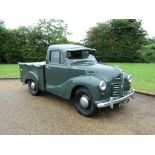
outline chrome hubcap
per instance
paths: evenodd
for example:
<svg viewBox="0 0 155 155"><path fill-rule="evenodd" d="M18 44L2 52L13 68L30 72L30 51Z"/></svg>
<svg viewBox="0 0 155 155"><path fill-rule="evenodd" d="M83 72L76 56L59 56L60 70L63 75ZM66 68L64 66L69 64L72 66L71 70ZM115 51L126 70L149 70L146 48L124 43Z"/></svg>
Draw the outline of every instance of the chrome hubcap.
<svg viewBox="0 0 155 155"><path fill-rule="evenodd" d="M80 103L83 108L87 108L89 104L89 98L86 96L82 96L80 99Z"/></svg>
<svg viewBox="0 0 155 155"><path fill-rule="evenodd" d="M34 82L31 82L31 87L34 91L35 87L36 87Z"/></svg>

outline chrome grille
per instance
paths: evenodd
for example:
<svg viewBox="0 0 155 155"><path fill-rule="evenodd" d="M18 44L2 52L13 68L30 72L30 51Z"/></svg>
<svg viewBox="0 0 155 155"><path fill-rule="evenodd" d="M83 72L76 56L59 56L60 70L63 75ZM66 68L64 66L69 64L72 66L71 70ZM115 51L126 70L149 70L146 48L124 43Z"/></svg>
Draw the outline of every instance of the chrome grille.
<svg viewBox="0 0 155 155"><path fill-rule="evenodd" d="M122 95L121 94L121 83L113 83L112 86L112 96L115 97Z"/></svg>

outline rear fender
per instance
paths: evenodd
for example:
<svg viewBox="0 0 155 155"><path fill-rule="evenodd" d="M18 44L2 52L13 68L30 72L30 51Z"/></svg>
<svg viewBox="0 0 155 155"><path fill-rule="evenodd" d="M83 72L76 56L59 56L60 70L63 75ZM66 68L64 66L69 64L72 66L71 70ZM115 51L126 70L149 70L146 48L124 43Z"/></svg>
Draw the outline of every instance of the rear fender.
<svg viewBox="0 0 155 155"><path fill-rule="evenodd" d="M28 71L24 77L24 83L26 83L30 80L36 81L35 82L38 86L39 84L39 78L37 74L35 72L29 71L29 73Z"/></svg>

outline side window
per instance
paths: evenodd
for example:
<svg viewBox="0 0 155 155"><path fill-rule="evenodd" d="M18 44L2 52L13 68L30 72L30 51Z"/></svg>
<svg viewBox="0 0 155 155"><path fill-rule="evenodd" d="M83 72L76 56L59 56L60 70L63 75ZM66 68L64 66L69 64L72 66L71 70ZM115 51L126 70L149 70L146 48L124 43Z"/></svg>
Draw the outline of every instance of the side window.
<svg viewBox="0 0 155 155"><path fill-rule="evenodd" d="M51 51L50 54L49 59L50 63L55 64L64 64L65 60L64 57L61 52L55 51Z"/></svg>
<svg viewBox="0 0 155 155"><path fill-rule="evenodd" d="M50 63L57 64L59 64L59 58L60 52L56 51L51 51L50 56Z"/></svg>

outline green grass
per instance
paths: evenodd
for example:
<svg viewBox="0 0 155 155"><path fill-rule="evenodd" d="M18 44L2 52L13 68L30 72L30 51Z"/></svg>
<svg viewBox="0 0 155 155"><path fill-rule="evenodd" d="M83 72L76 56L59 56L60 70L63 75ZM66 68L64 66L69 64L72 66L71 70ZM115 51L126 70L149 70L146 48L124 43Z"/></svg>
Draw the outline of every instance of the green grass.
<svg viewBox="0 0 155 155"><path fill-rule="evenodd" d="M14 78L18 78L20 76L19 73L19 66L16 64L0 64L0 78L12 78L10 77Z"/></svg>
<svg viewBox="0 0 155 155"><path fill-rule="evenodd" d="M151 93L155 94L155 62L154 64L138 63L105 63L112 66L117 65L121 67L119 68L122 68L124 72L125 72L132 75L133 79L132 86L135 90L139 91L148 92L146 93Z"/></svg>
<svg viewBox="0 0 155 155"><path fill-rule="evenodd" d="M155 95L155 64L136 63L105 63L112 66L116 65L121 66L119 67L123 69L123 71L127 72L127 73L132 75L133 79L132 87L136 90L150 93L154 93ZM15 77L13 78L19 77L19 68L17 64L8 64L6 65L0 65L0 78L6 78Z"/></svg>

